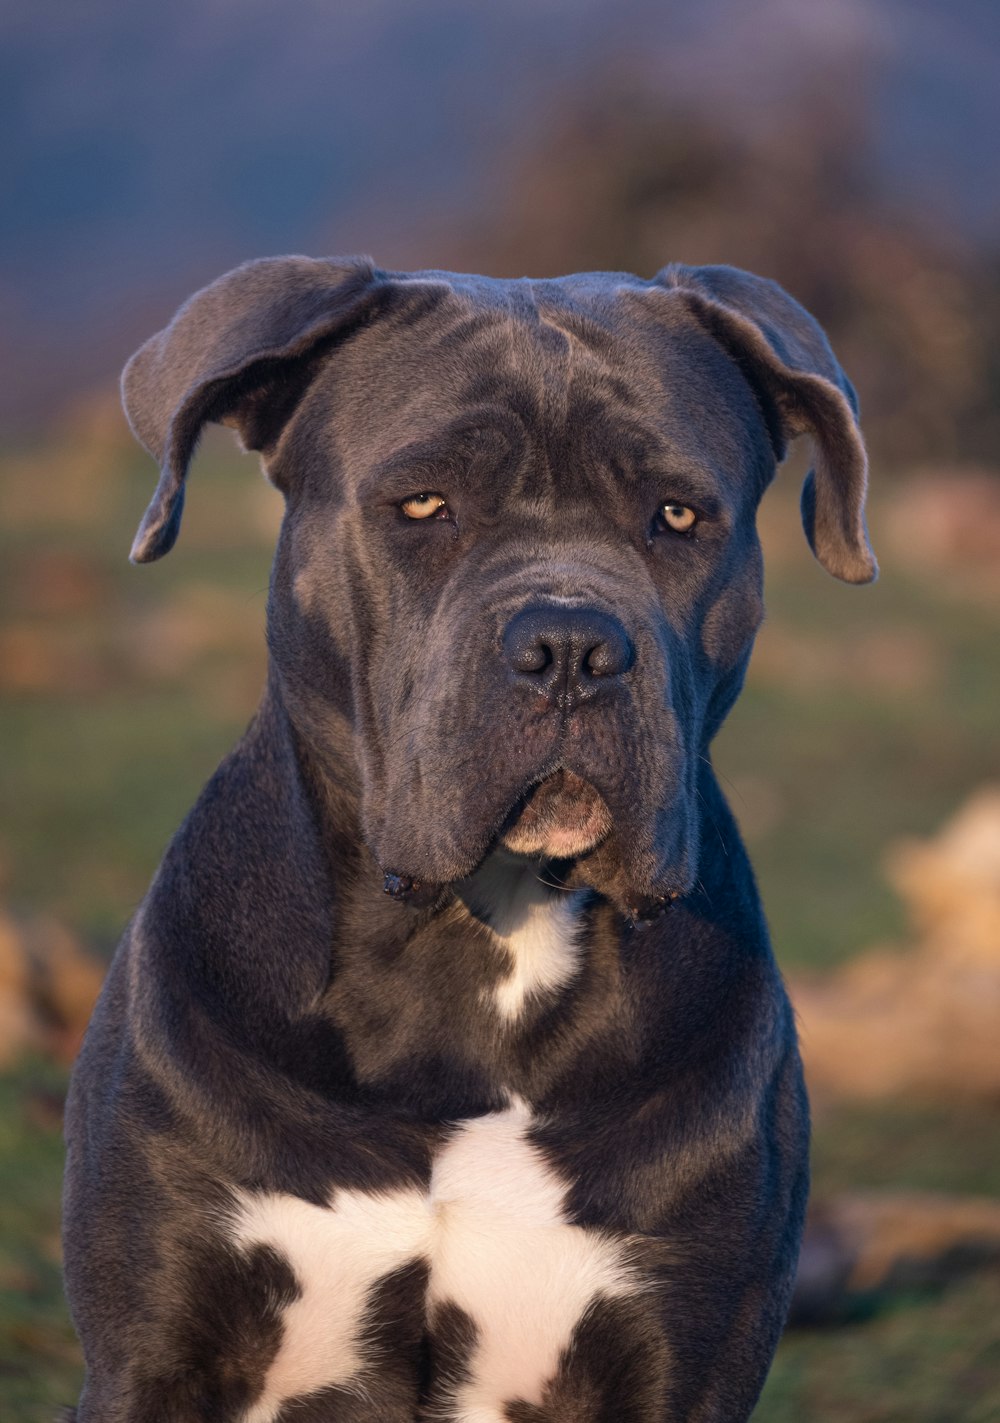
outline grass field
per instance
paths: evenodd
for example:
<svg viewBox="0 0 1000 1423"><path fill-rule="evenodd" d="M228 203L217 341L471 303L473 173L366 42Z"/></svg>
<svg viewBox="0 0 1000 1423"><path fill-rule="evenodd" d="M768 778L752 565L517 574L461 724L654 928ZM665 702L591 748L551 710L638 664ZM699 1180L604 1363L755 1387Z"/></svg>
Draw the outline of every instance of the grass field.
<svg viewBox="0 0 1000 1423"><path fill-rule="evenodd" d="M11 452L0 469L0 806L0 873L6 897L18 912L53 911L105 954L142 894L168 836L252 709L263 673L263 605L278 500L226 443L212 440L192 477L186 529L174 556L151 568L132 569L125 556L154 473L110 419L48 450ZM814 565L795 526L793 480L785 477L769 496L765 527L769 615L745 694L719 739L716 761L751 846L781 963L790 970L827 968L875 942L901 938L905 917L879 871L881 856L894 837L930 833L985 777L997 775L996 709L1000 701L997 604L970 594L967 580L928 577L912 559L883 550L883 581L860 591L835 584ZM986 1272L939 1293L898 1298L870 1319L786 1338L756 1418L766 1423L983 1423L1000 1417L1000 1275ZM0 1079L0 1416L4 1423L36 1423L75 1394L80 1364L60 1294L58 1232L60 1067L32 1060ZM890 1106L830 1111L818 1123L815 1158L817 1193L858 1185L907 1185L1000 1195L999 1115L980 1108ZM891 511L885 498L873 510L874 537Z"/></svg>

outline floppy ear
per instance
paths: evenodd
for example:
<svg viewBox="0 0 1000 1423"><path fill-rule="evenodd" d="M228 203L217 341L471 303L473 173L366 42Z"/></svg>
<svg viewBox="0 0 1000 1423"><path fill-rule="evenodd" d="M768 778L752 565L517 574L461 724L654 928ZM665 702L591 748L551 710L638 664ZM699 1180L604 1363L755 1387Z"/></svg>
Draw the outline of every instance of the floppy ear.
<svg viewBox="0 0 1000 1423"><path fill-rule="evenodd" d="M169 551L177 538L182 513L186 472L204 423L217 420L237 427L246 448L264 450L274 443L313 374L318 344L339 334L364 317L380 288L380 275L366 259L316 260L300 256L253 261L233 270L191 297L180 309L170 325L143 345L126 366L122 379L123 404L134 433L161 466L160 479L129 554L134 563L153 561Z"/></svg>
<svg viewBox="0 0 1000 1423"><path fill-rule="evenodd" d="M812 436L816 458L803 486L801 504L804 529L815 556L831 574L850 583L866 583L877 577L878 566L868 539L864 515L867 480L867 456L857 420L858 404L853 387L838 363L819 324L776 283L727 266L689 267L677 264L664 268L653 281L683 294L696 318L729 352L759 395L774 441L777 460L784 459L786 440L804 432Z"/></svg>

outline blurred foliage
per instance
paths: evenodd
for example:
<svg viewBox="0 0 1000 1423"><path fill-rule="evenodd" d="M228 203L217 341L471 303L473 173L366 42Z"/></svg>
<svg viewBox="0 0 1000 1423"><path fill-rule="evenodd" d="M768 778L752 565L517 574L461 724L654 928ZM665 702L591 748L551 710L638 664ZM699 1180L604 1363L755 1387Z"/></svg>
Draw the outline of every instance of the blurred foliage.
<svg viewBox="0 0 1000 1423"><path fill-rule="evenodd" d="M668 262L733 264L778 280L821 321L861 397L866 430L877 465L898 469L902 462L991 457L1000 437L1000 254L969 245L958 236L946 209L902 209L883 200L876 157L877 127L873 120L865 70L852 62L809 74L767 117L677 104L639 73L599 70L589 88L581 86L554 105L550 128L499 165L494 185L499 195L487 219L444 238L447 261L504 275L542 275L574 270L627 270L650 276Z"/></svg>

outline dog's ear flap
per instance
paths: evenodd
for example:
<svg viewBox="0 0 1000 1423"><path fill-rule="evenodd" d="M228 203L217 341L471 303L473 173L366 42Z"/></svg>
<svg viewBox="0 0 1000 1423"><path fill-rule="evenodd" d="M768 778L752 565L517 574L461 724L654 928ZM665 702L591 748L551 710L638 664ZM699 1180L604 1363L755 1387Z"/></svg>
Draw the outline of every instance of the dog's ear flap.
<svg viewBox="0 0 1000 1423"><path fill-rule="evenodd" d="M160 480L137 533L130 556L134 563L154 561L170 550L179 532L187 470L204 423L216 420L236 427L246 448L265 450L276 440L309 379L316 346L362 319L380 288L380 275L366 260L316 260L299 256L252 261L226 274L190 298L165 329L145 343L130 360L122 376L123 405L134 433L161 466Z"/></svg>
<svg viewBox="0 0 1000 1423"><path fill-rule="evenodd" d="M662 269L654 281L683 294L698 321L726 348L760 396L779 462L784 457L786 440L804 432L813 437L816 458L802 489L802 516L806 535L817 559L833 575L850 583L865 583L877 578L878 566L868 538L864 513L867 484L867 455L858 424L858 404L854 389L837 361L819 324L776 283L727 266L690 267L676 264Z"/></svg>

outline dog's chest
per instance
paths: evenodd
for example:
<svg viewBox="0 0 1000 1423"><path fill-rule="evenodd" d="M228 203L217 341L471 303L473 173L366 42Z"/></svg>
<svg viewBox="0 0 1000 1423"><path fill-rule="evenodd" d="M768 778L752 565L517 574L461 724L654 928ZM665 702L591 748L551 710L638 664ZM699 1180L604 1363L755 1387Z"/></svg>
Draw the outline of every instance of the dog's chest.
<svg viewBox="0 0 1000 1423"><path fill-rule="evenodd" d="M503 1402L516 1398L539 1403L577 1324L596 1301L634 1292L638 1288L621 1241L571 1223L565 1209L566 1187L532 1139L530 1108L516 1099L508 1109L458 1124L438 1153L427 1188L376 1192L337 1190L322 1207L289 1195L240 1193L232 1237L240 1249L267 1245L288 1261L301 1294L284 1312L281 1345L268 1370L263 1392L245 1415L243 1423L272 1423L285 1400L334 1385L363 1393L370 1360L365 1344L368 1307L376 1282L418 1261L429 1269L426 1303L432 1330L435 1306L457 1306L471 1323L473 1343L463 1376L450 1388L449 1417L486 1423L503 1418Z"/></svg>

